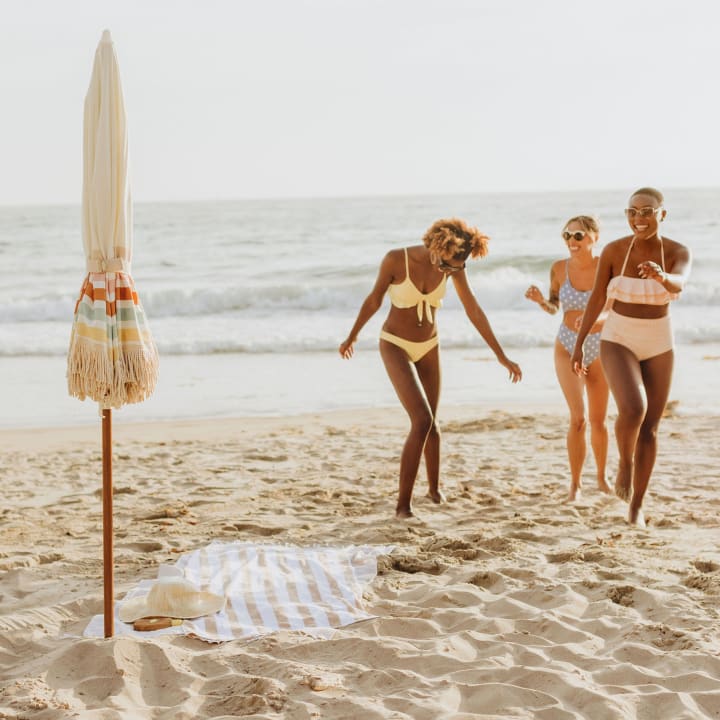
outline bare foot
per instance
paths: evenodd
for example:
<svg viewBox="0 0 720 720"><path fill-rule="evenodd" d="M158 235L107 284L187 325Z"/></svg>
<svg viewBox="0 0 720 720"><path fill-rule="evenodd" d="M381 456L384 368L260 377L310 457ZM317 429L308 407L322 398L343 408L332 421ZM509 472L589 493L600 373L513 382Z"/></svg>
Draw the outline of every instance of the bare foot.
<svg viewBox="0 0 720 720"><path fill-rule="evenodd" d="M407 519L415 517L414 513L413 513L411 508L396 508L396 516L395 514L396 519Z"/></svg>
<svg viewBox="0 0 720 720"><path fill-rule="evenodd" d="M635 509L630 506L627 520L629 524L642 529L646 528L646 523L643 512L640 508Z"/></svg>
<svg viewBox="0 0 720 720"><path fill-rule="evenodd" d="M618 470L618 472L615 483L615 494L622 500L628 502L631 496L631 476L629 473L625 475Z"/></svg>
<svg viewBox="0 0 720 720"><path fill-rule="evenodd" d="M605 478L598 478L598 490L603 493L608 494L612 494L613 490L607 482Z"/></svg>
<svg viewBox="0 0 720 720"><path fill-rule="evenodd" d="M573 502L581 498L581 486L575 486L571 485L567 498L567 502Z"/></svg>
<svg viewBox="0 0 720 720"><path fill-rule="evenodd" d="M446 497L442 491L439 490L435 491L428 491L426 497L430 499L433 502L437 504L444 504L446 501Z"/></svg>

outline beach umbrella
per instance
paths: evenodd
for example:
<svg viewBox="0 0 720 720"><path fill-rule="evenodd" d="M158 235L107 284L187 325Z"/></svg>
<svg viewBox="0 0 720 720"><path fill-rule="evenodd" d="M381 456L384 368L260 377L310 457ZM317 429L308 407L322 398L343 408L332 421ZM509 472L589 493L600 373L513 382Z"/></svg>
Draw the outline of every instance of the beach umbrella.
<svg viewBox="0 0 720 720"><path fill-rule="evenodd" d="M68 391L72 397L97 401L102 419L103 541L105 637L112 637L114 624L113 581L112 476L112 410L129 403L141 402L151 395L155 387L158 373L158 354L131 275L132 243L132 207L128 176L127 122L116 53L109 31L105 30L96 51L91 78L84 105L83 145L82 235L86 261L86 274L75 308L67 364Z"/></svg>

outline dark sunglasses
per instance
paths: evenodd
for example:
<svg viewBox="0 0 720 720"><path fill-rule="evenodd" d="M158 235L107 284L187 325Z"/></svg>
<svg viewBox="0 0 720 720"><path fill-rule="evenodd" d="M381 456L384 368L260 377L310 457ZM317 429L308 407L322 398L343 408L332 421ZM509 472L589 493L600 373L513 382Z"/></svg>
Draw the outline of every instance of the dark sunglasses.
<svg viewBox="0 0 720 720"><path fill-rule="evenodd" d="M463 261L463 264L459 266L452 265L441 260L438 264L438 268L442 271L448 273L452 273L463 270L464 270L466 265Z"/></svg>
<svg viewBox="0 0 720 720"><path fill-rule="evenodd" d="M568 241L573 238L576 242L580 242L588 233L585 231L577 231L571 232L567 231L563 231L562 236L565 241Z"/></svg>

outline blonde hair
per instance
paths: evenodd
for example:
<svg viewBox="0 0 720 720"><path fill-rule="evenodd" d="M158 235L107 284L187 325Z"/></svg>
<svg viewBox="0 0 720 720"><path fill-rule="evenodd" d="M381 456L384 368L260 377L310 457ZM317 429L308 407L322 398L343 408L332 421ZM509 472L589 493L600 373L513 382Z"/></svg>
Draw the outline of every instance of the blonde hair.
<svg viewBox="0 0 720 720"><path fill-rule="evenodd" d="M441 258L450 258L463 261L470 257L485 257L488 252L488 244L489 238L475 227L470 226L463 220L455 218L437 220L426 232L423 238L423 242L430 252Z"/></svg>
<svg viewBox="0 0 720 720"><path fill-rule="evenodd" d="M586 215L580 215L569 218L563 228L563 233L571 223L576 222L581 225L581 226L586 232L598 235L600 228L598 219L594 216Z"/></svg>

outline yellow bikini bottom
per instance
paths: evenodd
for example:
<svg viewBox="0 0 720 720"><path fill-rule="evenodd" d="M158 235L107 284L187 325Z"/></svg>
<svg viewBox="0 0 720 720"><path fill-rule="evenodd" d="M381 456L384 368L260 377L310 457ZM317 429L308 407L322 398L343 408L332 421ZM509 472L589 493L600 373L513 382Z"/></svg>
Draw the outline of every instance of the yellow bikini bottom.
<svg viewBox="0 0 720 720"><path fill-rule="evenodd" d="M437 334L426 341L418 342L407 340L389 333L385 331L381 331L380 338L395 345L404 350L411 362L416 363L426 355L431 350L439 344L439 339Z"/></svg>

